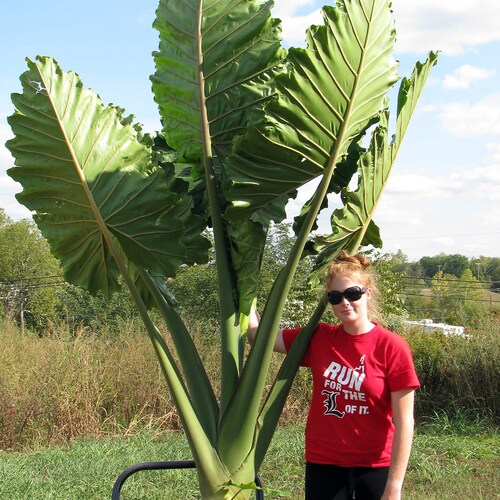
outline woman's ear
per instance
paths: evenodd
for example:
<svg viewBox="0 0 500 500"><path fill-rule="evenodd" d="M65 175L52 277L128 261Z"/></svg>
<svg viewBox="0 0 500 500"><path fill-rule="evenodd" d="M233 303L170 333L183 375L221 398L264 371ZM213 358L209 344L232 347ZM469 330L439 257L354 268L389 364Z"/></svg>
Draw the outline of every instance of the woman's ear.
<svg viewBox="0 0 500 500"><path fill-rule="evenodd" d="M367 300L371 300L372 295L372 291L371 288L367 288L365 293L367 298Z"/></svg>

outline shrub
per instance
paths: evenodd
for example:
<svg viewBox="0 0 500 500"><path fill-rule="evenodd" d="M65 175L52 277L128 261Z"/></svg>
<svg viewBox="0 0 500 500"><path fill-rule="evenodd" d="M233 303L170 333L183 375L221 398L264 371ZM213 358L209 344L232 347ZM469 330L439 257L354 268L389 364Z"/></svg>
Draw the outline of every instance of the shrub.
<svg viewBox="0 0 500 500"><path fill-rule="evenodd" d="M464 412L483 417L498 423L500 419L500 393L498 389L500 378L500 335L497 323L492 320L481 326L481 330L470 331L467 337L446 336L439 334L417 333L409 331L405 333L413 352L416 367L422 386L417 395L416 414L422 416L430 416L443 412L450 416L458 415Z"/></svg>

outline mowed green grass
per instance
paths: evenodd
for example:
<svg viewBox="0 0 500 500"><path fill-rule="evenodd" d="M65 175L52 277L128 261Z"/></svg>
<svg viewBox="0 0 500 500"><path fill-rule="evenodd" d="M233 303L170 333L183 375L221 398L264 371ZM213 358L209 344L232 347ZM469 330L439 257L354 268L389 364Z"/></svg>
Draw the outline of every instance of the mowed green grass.
<svg viewBox="0 0 500 500"><path fill-rule="evenodd" d="M78 440L71 445L27 452L0 452L0 498L12 500L21 499L59 499L63 500L92 499L109 499L116 479L126 468L139 462L190 459L189 449L182 433L156 434L144 431L134 436L94 440ZM468 426L458 429L448 425L427 425L418 427L404 491L404 499L500 499L500 436L495 430ZM266 498L280 498L280 492L294 499L303 499L303 426L288 426L278 429L260 473L263 486L273 490L266 493ZM130 476L123 485L120 499L198 499L195 469L164 471L143 471Z"/></svg>

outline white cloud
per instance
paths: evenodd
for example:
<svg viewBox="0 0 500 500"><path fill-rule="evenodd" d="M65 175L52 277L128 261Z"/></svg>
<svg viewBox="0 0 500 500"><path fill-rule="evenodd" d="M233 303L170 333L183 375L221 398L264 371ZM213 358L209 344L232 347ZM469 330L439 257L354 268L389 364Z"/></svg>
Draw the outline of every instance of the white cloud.
<svg viewBox="0 0 500 500"><path fill-rule="evenodd" d="M448 131L454 134L462 136L493 136L500 135L500 94L495 94L472 104L468 102L458 102L443 105L439 115L443 125Z"/></svg>
<svg viewBox="0 0 500 500"><path fill-rule="evenodd" d="M315 0L275 0L273 9L272 10L274 16L280 18L285 15L296 14L296 12L304 8L314 7L315 3Z"/></svg>
<svg viewBox="0 0 500 500"><path fill-rule="evenodd" d="M394 196L402 196L406 198L410 197L427 198L441 198L449 195L449 191L444 182L436 182L436 178L427 176L420 174L401 174L397 175L392 175L389 179L384 193Z"/></svg>
<svg viewBox="0 0 500 500"><path fill-rule="evenodd" d="M17 201L14 194L21 191L22 187L17 183L7 176L3 167L0 172L0 208L3 208L8 216L15 220L31 217L31 212Z"/></svg>
<svg viewBox="0 0 500 500"><path fill-rule="evenodd" d="M500 39L500 31L498 27L498 20L500 16L500 3L495 0L459 0L447 1L425 0L393 0L393 9L396 22L397 35L397 51L404 53L413 53L422 54L432 50L439 50L448 55L453 55L462 53L473 47L495 41Z"/></svg>
<svg viewBox="0 0 500 500"><path fill-rule="evenodd" d="M458 194L466 194L470 199L473 198L495 201L500 201L500 165L493 165L491 166L483 166L472 168L460 168L455 170L449 177L449 183L453 190Z"/></svg>
<svg viewBox="0 0 500 500"><path fill-rule="evenodd" d="M0 122L0 170L4 171L8 167L12 166L13 160L12 156L8 150L5 146L5 142L13 137L12 131L9 126L5 123Z"/></svg>
<svg viewBox="0 0 500 500"><path fill-rule="evenodd" d="M3 208L8 216L16 220L23 218L27 218L31 217L31 213L15 199L15 194L21 191L21 186L7 175L6 171L14 165L14 160L10 153L4 144L8 139L12 138L12 133L9 126L5 123L0 123L0 208Z"/></svg>
<svg viewBox="0 0 500 500"><path fill-rule="evenodd" d="M375 217L376 221L383 221L383 225L396 225L403 221L406 226L416 227L422 224L424 220L422 212L414 209L416 208L410 204L402 203L389 196L382 199L381 203L377 208Z"/></svg>
<svg viewBox="0 0 500 500"><path fill-rule="evenodd" d="M455 246L456 246L457 242L456 238L443 236L444 237L439 237L431 238L430 240L430 244L438 247L451 248Z"/></svg>
<svg viewBox="0 0 500 500"><path fill-rule="evenodd" d="M297 215L299 214L302 207L313 195L321 180L321 178L317 178L313 179L304 185L299 187L296 198L292 199L287 203L286 208L287 217L290 221Z"/></svg>
<svg viewBox="0 0 500 500"><path fill-rule="evenodd" d="M462 196L458 195L446 198L419 199L415 197L395 198L388 194L383 196L375 215L375 221L380 228L385 251L396 251L401 248L412 260L417 260L424 255L435 255L441 252L458 253L472 257L482 255L495 256L500 242L497 217L491 217L492 213L498 214L498 205L491 202L484 203L483 199L475 198L464 192Z"/></svg>
<svg viewBox="0 0 500 500"><path fill-rule="evenodd" d="M435 255L441 252L458 253L472 257L481 255L496 256L499 242L498 229L498 214L500 210L500 162L493 162L487 157L484 165L467 167L456 167L447 175L427 175L416 173L392 175L375 213L375 222L380 228L385 251L396 251L401 248L411 260L417 260L424 255ZM330 229L329 217L334 207L330 206L319 218L320 232L328 233ZM318 181L315 181L301 189L298 198L303 202L310 197ZM491 144L489 149L494 153L500 150L500 145ZM300 210L300 204L293 201L294 214Z"/></svg>
<svg viewBox="0 0 500 500"><path fill-rule="evenodd" d="M433 0L393 0L392 5L397 33L396 51L402 53L424 54L431 50L438 50L447 55L461 54L474 48L500 39L500 31L497 26L500 15L500 3L495 0L455 0L446 2ZM276 0L272 11L274 16L283 20L283 37L285 45L304 46L306 28L312 24L323 24L320 9L311 11L318 2L314 0Z"/></svg>
<svg viewBox="0 0 500 500"><path fill-rule="evenodd" d="M449 174L444 176L416 174L404 174L394 175L390 177L382 197L383 203L387 210L391 210L395 207L403 207L410 203L421 211L425 211L430 203L447 201L450 207L455 203L459 203L464 206L478 201L495 204L500 201L500 162L493 162L487 161L485 165L464 167L464 166L454 168ZM414 221L418 224L418 217L413 216ZM387 213L382 212L385 217Z"/></svg>
<svg viewBox="0 0 500 500"><path fill-rule="evenodd" d="M439 109L438 108L435 104L421 104L423 105L419 105L416 110L417 113L437 113L435 112Z"/></svg>
<svg viewBox="0 0 500 500"><path fill-rule="evenodd" d="M435 255L441 252L451 252L471 256L485 255L495 256L500 243L498 215L500 211L500 162L486 158L483 165L466 167L456 167L447 175L400 174L389 180L388 185L375 214L375 221L381 228L385 251L395 251L401 248L412 259L417 259L424 255ZM496 144L489 148L494 152L500 150L500 145Z"/></svg>
<svg viewBox="0 0 500 500"><path fill-rule="evenodd" d="M283 33L284 41L295 47L305 46L305 34L308 27L312 25L323 25L323 18L320 10L316 10L306 17L292 16L286 18L286 24L283 29Z"/></svg>
<svg viewBox="0 0 500 500"><path fill-rule="evenodd" d="M321 14L321 9L318 9L305 15L294 15L295 8L284 7L282 6L284 2L276 2L277 8L273 10L273 15L281 19L282 21L282 34L284 46L305 47L305 37L306 29L312 25L323 25L323 18ZM294 1L295 6L301 3L305 4L305 2Z"/></svg>
<svg viewBox="0 0 500 500"><path fill-rule="evenodd" d="M468 89L471 83L479 80L483 80L491 77L495 74L495 70L480 68L467 64L460 67L450 74L446 75L443 80L443 87L449 89Z"/></svg>
<svg viewBox="0 0 500 500"><path fill-rule="evenodd" d="M500 170L500 143L490 143L486 144L486 146L487 151L491 151L490 152L487 157L487 161L493 163L497 163L497 166Z"/></svg>

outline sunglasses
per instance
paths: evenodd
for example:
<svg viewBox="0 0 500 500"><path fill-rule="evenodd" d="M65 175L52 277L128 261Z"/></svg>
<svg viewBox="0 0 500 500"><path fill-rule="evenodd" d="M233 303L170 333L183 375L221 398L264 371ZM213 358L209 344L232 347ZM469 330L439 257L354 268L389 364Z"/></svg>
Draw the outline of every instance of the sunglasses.
<svg viewBox="0 0 500 500"><path fill-rule="evenodd" d="M348 288L344 292L334 291L328 291L328 299L331 305L335 305L339 304L342 300L343 296L350 302L358 301L366 291L366 288L358 286L353 286Z"/></svg>

